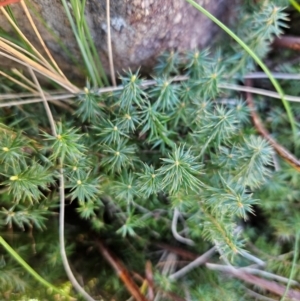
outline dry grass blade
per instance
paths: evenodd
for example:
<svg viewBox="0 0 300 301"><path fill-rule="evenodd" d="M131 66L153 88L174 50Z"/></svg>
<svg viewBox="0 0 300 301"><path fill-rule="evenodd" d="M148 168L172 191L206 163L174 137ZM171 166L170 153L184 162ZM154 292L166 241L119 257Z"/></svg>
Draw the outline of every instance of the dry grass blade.
<svg viewBox="0 0 300 301"><path fill-rule="evenodd" d="M0 71L0 75L1 75L6 78L15 83L21 87L33 93L36 93L36 90L29 86L25 84L14 78L2 71Z"/></svg>
<svg viewBox="0 0 300 301"><path fill-rule="evenodd" d="M110 24L110 0L108 0L106 1L107 19L107 40L108 48L109 64L110 68L111 78L113 85L114 86L116 86L116 81L114 67L112 49L111 35Z"/></svg>
<svg viewBox="0 0 300 301"><path fill-rule="evenodd" d="M14 74L19 77L24 81L30 86L34 89L36 88L35 84L32 82L18 70L16 68L12 68L12 70L13 74Z"/></svg>
<svg viewBox="0 0 300 301"><path fill-rule="evenodd" d="M24 54L28 57L32 58L35 61L41 64L42 66L43 64L44 66L43 61L42 61L36 56L25 49L10 41L2 37L0 37L0 41L2 41L7 44L14 48L20 52Z"/></svg>
<svg viewBox="0 0 300 301"><path fill-rule="evenodd" d="M29 68L29 71L38 90L43 100L44 105L51 128L51 132L52 132L54 136L57 136L56 128L55 126L55 122L52 114L48 103L46 99L43 91L40 85L36 76L31 68Z"/></svg>
<svg viewBox="0 0 300 301"><path fill-rule="evenodd" d="M0 51L0 55L1 55L21 64L25 66L29 66L34 70L39 73L48 78L51 79L69 91L73 93L79 93L80 91L79 89L68 81L61 77L59 74L55 73L29 58L20 52L9 45L2 41L0 41L0 49L4 51L5 52Z"/></svg>
<svg viewBox="0 0 300 301"><path fill-rule="evenodd" d="M20 93L9 93L1 95L0 96L0 100L24 98L28 98L36 96L40 94L37 92L33 93L29 93L24 92ZM53 99L62 99L73 98L76 96L73 94L68 94L64 91L50 91L52 92L48 94L52 96L50 96L46 99L50 98Z"/></svg>
<svg viewBox="0 0 300 301"><path fill-rule="evenodd" d="M43 100L40 98L30 98L36 96L40 94L35 93L37 94L30 94L21 96L23 95L21 94L10 94L6 96L7 95L0 95L0 100L15 99L28 98L30 99L24 99L19 101L25 101L28 103L32 102L33 103L40 102ZM62 100L66 102L71 102L71 99L77 96L73 94L65 94L61 95L51 94L47 93L46 98L49 101Z"/></svg>
<svg viewBox="0 0 300 301"><path fill-rule="evenodd" d="M32 18L30 14L26 5L23 0L21 2L21 4L23 9L26 15L26 16L30 23L36 35L44 50L48 56L51 62L55 67L59 74L66 80L68 80L67 79L61 70L56 63L47 47L40 34L35 24L34 23Z"/></svg>
<svg viewBox="0 0 300 301"><path fill-rule="evenodd" d="M15 99L25 97L25 98L28 97L35 97L36 95L40 95L37 92L33 93L28 93L25 92L21 93L9 93L0 95L0 100Z"/></svg>
<svg viewBox="0 0 300 301"><path fill-rule="evenodd" d="M80 91L77 87L72 84L68 80L57 65L48 49L45 44L40 34L37 29L29 12L26 5L23 0L21 0L21 5L29 22L32 26L33 30L42 46L44 50L48 56L53 66L46 60L43 56L31 43L22 32L9 15L3 7L0 7L2 12L8 21L25 42L30 46L34 54L32 54L18 46L7 40L2 38L0 40L0 49L6 53L0 52L1 56L7 57L14 61L26 66L35 71L54 81L69 91L73 93L77 93Z"/></svg>
<svg viewBox="0 0 300 301"><path fill-rule="evenodd" d="M37 91L36 93L28 93L10 94L0 95L0 101L5 100L15 99L19 99L21 100L16 100L4 102L0 103L0 108L3 107L7 107L23 105L43 102L43 98L31 98L40 95ZM67 104L71 104L73 102L71 99L77 96L74 94L68 94L64 92L54 92L50 93L45 93L45 98L46 100L51 102L55 105L63 108L67 110L73 114L74 110ZM21 99L23 98L30 98L28 99Z"/></svg>
<svg viewBox="0 0 300 301"><path fill-rule="evenodd" d="M55 71L53 68L47 61L32 44L26 37L20 29L14 22L6 11L3 7L0 7L0 9L1 11L12 26L21 37L31 48L34 52L40 59L46 67L53 70L51 71Z"/></svg>
<svg viewBox="0 0 300 301"><path fill-rule="evenodd" d="M35 99L30 99L26 100L12 101L4 103L0 103L0 108L3 107L19 106L22 105L30 104L43 102L43 99L39 98ZM55 97L54 96L52 100L51 97L50 95L50 97L46 97L47 100L51 102L57 106L65 109L69 111L73 114L75 111L67 105L57 100L62 99L62 98L55 99ZM66 99L66 98L67 97L63 98Z"/></svg>

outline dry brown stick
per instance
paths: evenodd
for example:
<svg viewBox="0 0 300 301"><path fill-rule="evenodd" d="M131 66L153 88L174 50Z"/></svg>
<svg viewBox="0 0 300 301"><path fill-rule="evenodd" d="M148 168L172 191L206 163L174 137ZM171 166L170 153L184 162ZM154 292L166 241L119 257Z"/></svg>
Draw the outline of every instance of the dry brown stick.
<svg viewBox="0 0 300 301"><path fill-rule="evenodd" d="M191 252L182 248L170 245L163 243L155 243L155 245L161 248L176 254L185 259L195 260L196 259L200 256L199 255Z"/></svg>
<svg viewBox="0 0 300 301"><path fill-rule="evenodd" d="M109 263L113 268L117 274L124 284L127 289L134 298L138 301L148 301L144 295L140 292L139 288L136 284L132 279L129 273L120 261L112 255L102 242L98 240L96 243L98 249L103 256Z"/></svg>
<svg viewBox="0 0 300 301"><path fill-rule="evenodd" d="M222 272L230 274L236 278L237 278L246 282L265 289L280 296L284 294L285 290L285 286L281 285L274 281L270 281L244 272L231 266L222 266L214 264L208 263L206 263L206 267L207 267L212 270L222 271ZM300 291L299 291L295 289L293 290L289 290L287 297L293 300L300 300Z"/></svg>
<svg viewBox="0 0 300 301"><path fill-rule="evenodd" d="M246 92L247 98L246 100L249 108L250 108L250 111L253 123L257 131L271 144L274 149L283 159L297 170L300 171L300 162L297 158L281 145L274 139L273 139L265 128L258 115L256 112L255 106L253 100L252 94L250 92ZM252 83L251 79L246 79L245 84L246 82L246 86L252 87Z"/></svg>
<svg viewBox="0 0 300 301"><path fill-rule="evenodd" d="M148 284L148 297L150 300L154 300L154 290L155 292L154 285L154 279L153 274L151 261L150 263L149 259L146 263L146 267L145 271L146 277Z"/></svg>
<svg viewBox="0 0 300 301"><path fill-rule="evenodd" d="M277 47L293 49L294 50L300 50L300 37L296 36L281 36L283 37L278 37L274 39L273 46Z"/></svg>
<svg viewBox="0 0 300 301"><path fill-rule="evenodd" d="M285 290L285 286L279 284L274 281L270 281L265 279L259 278L259 277L244 273L233 273L233 275L237 278L242 280L248 283L250 283L256 286L258 286L278 295L281 296L284 294ZM300 292L296 290L289 290L288 294L287 296L293 300L300 300Z"/></svg>

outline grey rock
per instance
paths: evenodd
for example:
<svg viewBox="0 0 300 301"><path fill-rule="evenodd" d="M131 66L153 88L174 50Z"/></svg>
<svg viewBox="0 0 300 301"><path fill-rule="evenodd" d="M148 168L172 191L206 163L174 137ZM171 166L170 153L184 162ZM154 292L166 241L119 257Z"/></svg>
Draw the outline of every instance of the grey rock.
<svg viewBox="0 0 300 301"><path fill-rule="evenodd" d="M173 50L183 51L196 48L202 48L212 44L218 31L216 26L206 17L184 0L111 0L110 6L112 46L114 61L116 71L129 68L134 69L139 67L148 68L153 66L156 57L163 52ZM30 3L34 9L45 21L48 27L59 37L78 62L82 59L62 4L60 0L31 0ZM96 46L106 71L108 71L107 42L106 0L87 0L86 11L86 17ZM35 15L34 19L45 41L61 67L66 71L67 75L76 78L80 74L50 33ZM231 8L235 1L227 0L199 0L196 1L216 16L226 21L230 15ZM20 26L29 39L38 45L28 22L25 17L20 4L13 4L11 6ZM1 14L0 19L0 26L8 31L13 32L6 19ZM8 64L1 60L0 65Z"/></svg>

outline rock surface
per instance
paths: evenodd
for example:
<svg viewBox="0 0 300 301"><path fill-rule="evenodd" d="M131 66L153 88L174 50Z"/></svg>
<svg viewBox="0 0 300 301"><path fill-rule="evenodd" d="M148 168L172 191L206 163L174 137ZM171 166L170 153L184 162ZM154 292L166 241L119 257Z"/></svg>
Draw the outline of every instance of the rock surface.
<svg viewBox="0 0 300 301"><path fill-rule="evenodd" d="M141 66L147 68L154 64L156 56L167 50L184 50L207 46L211 44L217 29L208 18L203 15L184 0L166 0L162 1L148 0L110 0L110 6L112 46L115 67L117 71L130 68L135 69ZM60 0L30 0L30 3L46 22L47 26L57 35L77 60L81 59L77 44ZM106 70L108 70L107 43L106 0L88 0L86 6L86 17L96 46ZM44 39L60 65L70 77L76 76L76 70L59 45L38 18L34 18ZM234 0L198 0L197 2L219 18L227 17ZM22 9L20 4L12 4L12 8L19 25L30 40L38 44ZM1 13L0 20L0 26L8 31L13 31L5 18Z"/></svg>

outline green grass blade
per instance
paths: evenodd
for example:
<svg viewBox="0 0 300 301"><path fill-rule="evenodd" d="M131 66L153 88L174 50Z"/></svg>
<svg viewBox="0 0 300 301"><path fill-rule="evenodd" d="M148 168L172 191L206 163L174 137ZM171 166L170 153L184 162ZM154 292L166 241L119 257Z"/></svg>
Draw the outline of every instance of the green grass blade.
<svg viewBox="0 0 300 301"><path fill-rule="evenodd" d="M63 295L70 298L70 296L62 290L59 289L54 286L50 283L48 282L44 279L29 266L18 254L13 248L11 248L9 244L0 236L0 243L7 252L30 274L39 282L44 286L53 291L61 295Z"/></svg>
<svg viewBox="0 0 300 301"><path fill-rule="evenodd" d="M86 0L80 1L71 0L71 6L73 10L73 13L77 29L78 36L82 44L82 46L85 50L86 56L88 58L88 62L85 63L90 65L90 69L92 69L94 75L97 82L98 87L104 86L103 81L107 86L109 83L105 73L100 60L93 40L91 36L90 30L87 24L84 13L85 9Z"/></svg>
<svg viewBox="0 0 300 301"><path fill-rule="evenodd" d="M82 27L83 37L85 38L90 55L91 59L94 63L93 66L95 73L99 79L99 86L109 85L109 82L105 73L101 62L97 51L88 26L85 18L84 15L86 0L83 0L80 9L79 7L80 12L81 20L80 26ZM76 2L74 3L78 3L80 2Z"/></svg>
<svg viewBox="0 0 300 301"><path fill-rule="evenodd" d="M291 282L294 276L295 271L296 267L297 260L299 249L299 238L300 234L299 229L296 233L295 243L294 252L293 260L289 278L288 281L285 291L280 301L284 301L291 285Z"/></svg>
<svg viewBox="0 0 300 301"><path fill-rule="evenodd" d="M105 85L108 86L109 84L109 82L106 75L101 62L93 40L89 29L87 25L86 20L83 24L86 36L86 38L91 49L91 52L94 59L95 65L94 65L96 69L99 73Z"/></svg>
<svg viewBox="0 0 300 301"><path fill-rule="evenodd" d="M19 26L15 17L12 10L11 10L10 6L5 6L4 8L12 19L17 26L19 27Z"/></svg>
<svg viewBox="0 0 300 301"><path fill-rule="evenodd" d="M300 4L296 1L294 0L290 0L291 5L299 12L300 12Z"/></svg>
<svg viewBox="0 0 300 301"><path fill-rule="evenodd" d="M80 37L77 30L72 16L67 3L66 0L62 0L63 5L70 23L74 34L76 39L82 55L89 75L94 86L97 86L98 84L96 78L96 76L92 67L92 63L89 59L88 55Z"/></svg>

